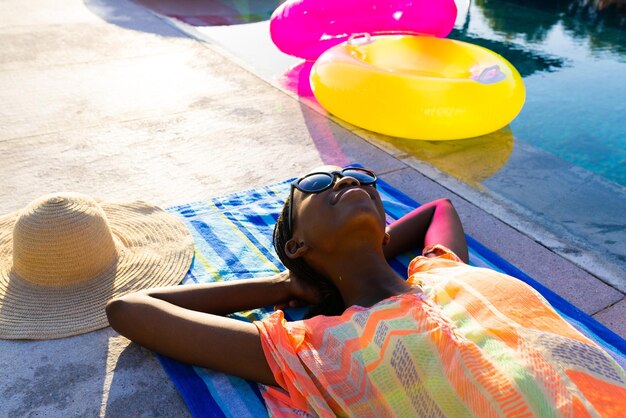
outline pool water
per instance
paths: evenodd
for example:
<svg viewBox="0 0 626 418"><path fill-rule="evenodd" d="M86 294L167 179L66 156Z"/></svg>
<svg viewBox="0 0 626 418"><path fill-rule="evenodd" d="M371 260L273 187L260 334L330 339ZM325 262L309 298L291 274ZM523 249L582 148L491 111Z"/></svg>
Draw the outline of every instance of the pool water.
<svg viewBox="0 0 626 418"><path fill-rule="evenodd" d="M473 4L449 37L482 45L502 54L513 63L524 78L528 93L524 111L510 124L518 138L565 160L626 187L626 67L626 7L619 14L617 10L596 11L590 4L585 8L582 1L499 1L477 0ZM603 14L581 19L593 13Z"/></svg>
<svg viewBox="0 0 626 418"><path fill-rule="evenodd" d="M524 79L527 98L521 113L510 125L494 133L476 139L436 142L408 140L367 133L376 142L389 144L404 153L406 159L447 187L585 268L622 292L626 292L626 5L618 0L457 0L458 12L455 28L448 37L484 46L502 55L516 67ZM202 9L175 10L182 4L171 0L136 0L165 15L174 16L173 23L189 33L221 48L257 75L284 89L295 91L308 100L314 100L307 85L296 80L305 80L310 66L280 52L270 41L268 18L280 2L275 0L202 0Z"/></svg>

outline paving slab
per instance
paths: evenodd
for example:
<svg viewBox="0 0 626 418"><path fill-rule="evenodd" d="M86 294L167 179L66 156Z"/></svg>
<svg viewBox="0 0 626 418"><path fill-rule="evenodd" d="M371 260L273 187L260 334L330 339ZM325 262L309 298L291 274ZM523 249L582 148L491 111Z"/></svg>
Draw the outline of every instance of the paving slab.
<svg viewBox="0 0 626 418"><path fill-rule="evenodd" d="M60 7L58 2L54 0L33 0L28 2L10 1L4 1L0 2L0 25L4 28L18 26L30 26L62 24L81 22L96 22L100 20L95 14L90 12L84 5L83 0L68 0L64 2L63 7Z"/></svg>
<svg viewBox="0 0 626 418"><path fill-rule="evenodd" d="M203 70L212 64L202 52L207 48L188 43L174 52L162 54L41 68L24 68L0 72L0 85L5 86L0 93L0 116L6 125L0 134L0 141L51 132L90 126L122 120L128 120L188 110L194 104L210 96L244 94L243 86L230 79Z"/></svg>
<svg viewBox="0 0 626 418"><path fill-rule="evenodd" d="M0 200L0 211L4 213L19 209L40 195L60 191L75 191L113 200L145 200L164 206L185 203L285 179L322 163L337 164L359 162L381 172L405 167L403 163L307 108L301 109L296 101L266 85L267 93L256 96L254 101L224 100L213 99L207 108L172 114L8 140L0 142L0 155L12 163L0 165L0 182L2 193L13 198Z"/></svg>
<svg viewBox="0 0 626 418"><path fill-rule="evenodd" d="M0 406L0 416L17 418L38 416L45 417L90 417L99 416L122 417L128 416L183 417L191 416L171 381L162 370L155 357L147 350L136 344L131 343L110 328L70 338L45 341L0 341L0 395L2 399Z"/></svg>
<svg viewBox="0 0 626 418"><path fill-rule="evenodd" d="M623 298L618 302L601 311L594 315L594 318L623 337L626 336L626 298Z"/></svg>
<svg viewBox="0 0 626 418"><path fill-rule="evenodd" d="M130 30L111 30L110 24L100 21L95 22L81 22L53 25L0 27L0 36L5 42L0 52L0 70L23 69L44 69L72 64L104 62L114 59L128 58L176 52L180 43L186 43L186 38L177 41L162 42L162 36L180 36L180 31L166 25L160 34L155 34ZM138 41L144 45L140 48L135 47Z"/></svg>

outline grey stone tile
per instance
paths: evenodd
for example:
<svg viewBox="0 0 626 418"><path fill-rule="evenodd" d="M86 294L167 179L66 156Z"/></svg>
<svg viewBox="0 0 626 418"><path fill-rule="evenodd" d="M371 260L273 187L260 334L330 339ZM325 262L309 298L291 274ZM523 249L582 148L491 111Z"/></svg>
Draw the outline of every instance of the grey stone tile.
<svg viewBox="0 0 626 418"><path fill-rule="evenodd" d="M360 138L307 108L300 108L295 100L267 86L265 95L257 95L254 101L231 97L206 103L198 110L131 121L101 125L87 129L76 129L0 142L0 152L7 163L0 165L0 182L3 194L15 197L0 201L1 212L16 210L42 194L65 190L80 192L114 200L130 200L141 199L165 206L193 201L289 178L323 164L343 164L359 162L381 172L397 169L404 165Z"/></svg>
<svg viewBox="0 0 626 418"><path fill-rule="evenodd" d="M574 235L581 237L589 247L593 246L598 253L605 254L615 260L621 262L624 283L622 285L626 290L626 189L596 176L590 176L575 192L566 194L560 197L559 201L542 209L545 217L560 225Z"/></svg>
<svg viewBox="0 0 626 418"><path fill-rule="evenodd" d="M612 330L617 334L626 339L626 299L623 299L613 305L593 315L594 318Z"/></svg>
<svg viewBox="0 0 626 418"><path fill-rule="evenodd" d="M290 134L289 142L282 143L267 132L258 132L259 126L225 121L216 113L206 109L177 115L157 117L93 128L86 134L85 130L75 130L0 142L0 152L12 162L1 167L3 193L12 193L17 198L3 201L3 211L15 209L42 194L63 190L77 191L115 200L128 200L143 199L162 205L182 203L252 186L257 182L268 182L291 176L296 169L320 164L311 145L306 153L306 128L302 127L298 133L295 129L282 129L286 134ZM293 161L275 158L286 150L300 148ZM264 128L277 129L278 125L269 122Z"/></svg>
<svg viewBox="0 0 626 418"><path fill-rule="evenodd" d="M357 128L354 132L372 142L390 154L400 158L412 157L430 164L443 172L464 182L474 187L480 187L481 182L487 179L499 171L507 162L514 148L514 139L509 126L498 131L481 137L464 140L446 141L427 141L392 137Z"/></svg>
<svg viewBox="0 0 626 418"><path fill-rule="evenodd" d="M402 149L399 145L394 142L395 138L384 135L353 126L351 130L353 132L357 135L365 139L387 153L397 158L401 157L407 153Z"/></svg>
<svg viewBox="0 0 626 418"><path fill-rule="evenodd" d="M516 141L514 148L506 165L496 174L482 184L494 193L521 206L529 208L541 215L544 208L559 201L563 196L573 192L583 185L590 174L557 157L528 145L522 141Z"/></svg>
<svg viewBox="0 0 626 418"><path fill-rule="evenodd" d="M33 0L28 2L16 1L4 1L0 2L0 16L2 16L1 27L26 26L35 26L55 24L63 24L81 22L96 22L101 20L94 13L90 12L82 0L68 0L61 3L54 0Z"/></svg>
<svg viewBox="0 0 626 418"><path fill-rule="evenodd" d="M186 37L186 35L163 24L162 20L142 7L127 0L69 0L61 2L50 0L34 0L26 2L20 2L6 1L0 2L1 27L6 28L24 26L33 27L55 25L71 25L77 23L101 23L105 22L118 28L139 32L154 33L169 37Z"/></svg>
<svg viewBox="0 0 626 418"><path fill-rule="evenodd" d="M23 26L0 28L0 43L4 46L0 50L0 70L46 68L70 64L102 62L113 59L126 58L176 52L190 44L190 39L184 38L165 43L161 41L164 34L158 35L143 32L123 31L111 31L109 24L97 22L79 23L59 25ZM180 34L176 29L165 26L166 30L173 36Z"/></svg>
<svg viewBox="0 0 626 418"><path fill-rule="evenodd" d="M343 165L351 163L359 163L379 172L386 172L403 168L404 164L347 129L344 123L312 110L304 105L300 105L301 111L311 138L315 144L321 159L326 163L331 164Z"/></svg>
<svg viewBox="0 0 626 418"><path fill-rule="evenodd" d="M217 64L211 60L216 54L190 40L189 47L166 54L39 69L25 69L0 72L0 85L5 86L0 93L0 118L3 124L0 141L8 139L132 119L185 111L216 96L223 95L249 95L257 90L251 84L255 79L249 75L228 77L227 70L236 68L234 64L226 65L228 69L218 68L216 72L206 70Z"/></svg>
<svg viewBox="0 0 626 418"><path fill-rule="evenodd" d="M109 327L98 331L69 338L45 341L12 341L0 340L0 392L3 400L0 404L0 416L145 416L147 411L159 412L163 416L173 416L188 417L190 414L182 399L154 356L148 351L120 336Z"/></svg>

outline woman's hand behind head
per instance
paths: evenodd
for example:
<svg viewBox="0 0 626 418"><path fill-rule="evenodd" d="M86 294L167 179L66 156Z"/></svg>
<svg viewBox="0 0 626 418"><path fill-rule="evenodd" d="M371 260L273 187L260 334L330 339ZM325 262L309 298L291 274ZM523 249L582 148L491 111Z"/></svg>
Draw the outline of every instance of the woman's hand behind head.
<svg viewBox="0 0 626 418"><path fill-rule="evenodd" d="M288 282L289 298L284 304L276 305L275 309L283 309L289 307L299 307L318 304L322 301L323 297L321 289L317 286L305 280L299 278L292 272L287 270L280 274Z"/></svg>

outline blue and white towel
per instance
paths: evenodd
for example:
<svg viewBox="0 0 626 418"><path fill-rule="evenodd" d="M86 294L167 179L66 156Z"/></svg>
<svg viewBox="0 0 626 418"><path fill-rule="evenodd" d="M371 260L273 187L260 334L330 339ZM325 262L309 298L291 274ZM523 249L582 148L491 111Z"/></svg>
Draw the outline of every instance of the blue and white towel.
<svg viewBox="0 0 626 418"><path fill-rule="evenodd" d="M195 256L189 272L181 284L236 280L270 276L284 269L272 247L272 231L285 199L289 195L291 179L280 183L199 202L173 207L168 210L181 218L192 234L195 244ZM256 384L239 378L184 364L162 356L158 356L162 365L179 390L194 417L262 417L267 415L262 397ZM622 367L626 367L626 341L568 302L524 273L472 238L467 236L470 252L470 264L493 269L521 279L539 291L563 317L609 352ZM420 205L379 179L378 189L384 203L389 224ZM391 265L401 275L405 277L409 261L417 254L405 254L392 261ZM233 315L241 319L252 320L260 319L269 312L264 308ZM300 309L286 312L287 319L299 319L303 313Z"/></svg>

